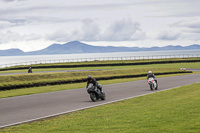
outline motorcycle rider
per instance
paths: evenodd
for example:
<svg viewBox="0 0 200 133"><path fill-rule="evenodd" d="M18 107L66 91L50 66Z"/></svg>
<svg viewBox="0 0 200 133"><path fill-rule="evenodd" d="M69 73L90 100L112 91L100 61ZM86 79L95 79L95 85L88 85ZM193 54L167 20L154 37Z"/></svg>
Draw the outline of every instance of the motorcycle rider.
<svg viewBox="0 0 200 133"><path fill-rule="evenodd" d="M92 78L92 76L90 74L87 78L87 84L86 89L91 82L95 88L98 87L96 88L100 90L100 92L102 92L102 88L99 84L98 86L98 81L97 83L96 79Z"/></svg>
<svg viewBox="0 0 200 133"><path fill-rule="evenodd" d="M148 71L147 80L149 80L149 78L154 78L154 79L157 84L157 80L155 76L152 72L153 71Z"/></svg>
<svg viewBox="0 0 200 133"><path fill-rule="evenodd" d="M29 66L28 73L32 73L32 68L30 67Z"/></svg>

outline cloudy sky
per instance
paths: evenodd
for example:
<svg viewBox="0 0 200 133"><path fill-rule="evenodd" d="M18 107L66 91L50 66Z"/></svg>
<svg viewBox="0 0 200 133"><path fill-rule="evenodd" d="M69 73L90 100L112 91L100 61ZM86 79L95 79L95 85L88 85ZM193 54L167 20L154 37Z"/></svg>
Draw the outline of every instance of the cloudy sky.
<svg viewBox="0 0 200 133"><path fill-rule="evenodd" d="M0 49L19 48L24 51L32 51L42 49L54 43L64 44L64 43L75 40L85 42L88 44L98 46L125 46L132 47L136 46L141 47L164 46L169 45L180 45L185 46L193 44L200 44L200 9L199 11L200 0L0 0Z"/></svg>

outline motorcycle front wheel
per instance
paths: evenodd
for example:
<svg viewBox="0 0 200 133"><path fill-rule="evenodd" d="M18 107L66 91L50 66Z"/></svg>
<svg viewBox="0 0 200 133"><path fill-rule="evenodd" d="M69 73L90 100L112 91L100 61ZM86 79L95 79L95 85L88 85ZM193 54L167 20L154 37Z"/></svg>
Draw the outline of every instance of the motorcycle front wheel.
<svg viewBox="0 0 200 133"><path fill-rule="evenodd" d="M90 93L90 97L93 102L96 102L97 98L95 93Z"/></svg>
<svg viewBox="0 0 200 133"><path fill-rule="evenodd" d="M158 84L156 84L155 90L159 89L158 88Z"/></svg>
<svg viewBox="0 0 200 133"><path fill-rule="evenodd" d="M153 90L154 89L154 85L152 84L150 84L150 89Z"/></svg>
<svg viewBox="0 0 200 133"><path fill-rule="evenodd" d="M106 97L104 92L102 92L101 96L101 100L105 100Z"/></svg>

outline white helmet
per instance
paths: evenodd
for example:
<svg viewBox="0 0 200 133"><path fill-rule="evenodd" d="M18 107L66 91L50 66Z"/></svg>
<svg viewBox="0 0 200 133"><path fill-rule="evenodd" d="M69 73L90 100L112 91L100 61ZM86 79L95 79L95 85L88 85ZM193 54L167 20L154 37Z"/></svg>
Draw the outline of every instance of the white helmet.
<svg viewBox="0 0 200 133"><path fill-rule="evenodd" d="M153 73L151 72L153 71L148 71L149 74Z"/></svg>

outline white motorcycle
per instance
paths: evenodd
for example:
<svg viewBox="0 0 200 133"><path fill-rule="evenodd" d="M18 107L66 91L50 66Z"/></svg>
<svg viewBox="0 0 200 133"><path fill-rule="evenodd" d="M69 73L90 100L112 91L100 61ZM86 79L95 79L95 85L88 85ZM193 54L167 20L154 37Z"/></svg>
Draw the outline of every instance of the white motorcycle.
<svg viewBox="0 0 200 133"><path fill-rule="evenodd" d="M155 80L154 78L149 78L148 81L149 86L150 84L150 89L153 90L157 90L158 89L158 85Z"/></svg>

